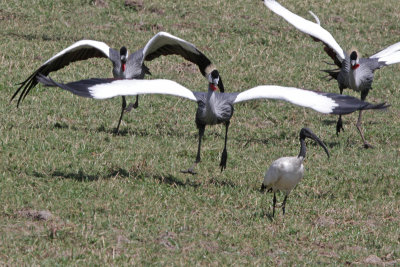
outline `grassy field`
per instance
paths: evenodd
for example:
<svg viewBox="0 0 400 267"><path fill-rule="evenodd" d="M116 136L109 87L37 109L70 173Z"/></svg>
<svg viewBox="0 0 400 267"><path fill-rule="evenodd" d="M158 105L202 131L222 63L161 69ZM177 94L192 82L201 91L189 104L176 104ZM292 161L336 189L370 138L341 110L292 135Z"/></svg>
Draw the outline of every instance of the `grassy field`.
<svg viewBox="0 0 400 267"><path fill-rule="evenodd" d="M363 120L366 137L376 148L364 150L355 125L358 114L344 116L345 131L337 137L335 133L336 118L278 101L256 101L236 106L230 129L228 168L222 174L218 167L223 146L224 127L207 127L202 150L202 160L196 176L181 174L180 170L189 167L194 160L197 147L197 131L194 121L196 105L188 101L166 96L142 96L137 109L125 115L119 136L114 135L121 104L120 98L102 101L80 98L62 90L37 86L19 107L9 101L19 82L23 81L48 58L79 39L101 40L118 49L125 44L131 51L140 48L158 31L167 31L193 43L211 59L219 69L227 91L240 91L262 84L276 84L339 93L336 82L327 82L319 70L328 68L324 61L329 61L320 44L301 34L257 0L213 1L130 1L91 1L87 0L55 1L44 0L18 1L0 0L0 226L0 265L132 265L203 265L336 264L341 265L363 263L400 264L400 64L390 66L376 72L374 87L366 99L375 103L387 101L393 106L385 112L366 111ZM364 55L370 55L389 45L400 41L400 4L395 0L347 1L281 0L282 5L311 20L308 9L318 15L322 24L347 51L355 47ZM271 162L282 156L297 155L299 150L298 131L305 126L311 128L327 145L331 153L329 161L321 148L309 141L305 177L289 197L284 218L280 209L272 220L272 195L259 192L264 173ZM172 79L196 91L205 91L207 83L194 66L174 56L151 61L147 64L153 74L150 78ZM55 80L67 82L90 77L111 77L111 63L97 59L73 64L51 75ZM360 97L356 92L345 90L347 94ZM284 196L278 193L278 203Z"/></svg>

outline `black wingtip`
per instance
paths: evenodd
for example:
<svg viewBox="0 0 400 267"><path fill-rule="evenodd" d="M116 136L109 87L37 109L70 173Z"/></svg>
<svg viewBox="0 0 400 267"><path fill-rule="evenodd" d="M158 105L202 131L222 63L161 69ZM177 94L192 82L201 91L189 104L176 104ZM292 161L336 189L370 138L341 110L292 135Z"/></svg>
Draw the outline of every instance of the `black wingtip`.
<svg viewBox="0 0 400 267"><path fill-rule="evenodd" d="M390 104L386 104L386 102L385 102L378 104L372 104L367 102L367 103L362 109L362 110L373 109L386 109L390 107L391 106Z"/></svg>
<svg viewBox="0 0 400 267"><path fill-rule="evenodd" d="M26 82L22 82L15 85L19 85L19 87L15 92L10 99L9 103L10 102L11 103L21 90L24 87L25 83ZM17 103L17 107L18 109L19 105L21 97L20 97ZM21 96L23 93L22 91Z"/></svg>

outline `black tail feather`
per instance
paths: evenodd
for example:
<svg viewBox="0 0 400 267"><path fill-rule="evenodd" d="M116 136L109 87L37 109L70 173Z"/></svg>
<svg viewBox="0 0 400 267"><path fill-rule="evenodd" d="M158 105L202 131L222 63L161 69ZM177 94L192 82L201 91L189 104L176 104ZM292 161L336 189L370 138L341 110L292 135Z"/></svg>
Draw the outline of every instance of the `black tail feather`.
<svg viewBox="0 0 400 267"><path fill-rule="evenodd" d="M330 76L331 78L329 80L335 79L336 81L338 78L338 76L340 72L340 69L335 69L331 70L320 70L326 73L328 73L328 76L326 77Z"/></svg>

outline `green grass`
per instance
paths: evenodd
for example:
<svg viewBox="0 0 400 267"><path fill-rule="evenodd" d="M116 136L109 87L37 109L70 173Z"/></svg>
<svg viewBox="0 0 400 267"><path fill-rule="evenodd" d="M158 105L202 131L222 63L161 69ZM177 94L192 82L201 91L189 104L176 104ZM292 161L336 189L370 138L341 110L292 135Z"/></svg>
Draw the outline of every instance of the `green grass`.
<svg viewBox="0 0 400 267"><path fill-rule="evenodd" d="M327 82L319 70L328 67L322 62L329 59L323 52L321 44L300 33L257 1L143 1L143 7L131 8L124 6L124 1L107 1L108 7L94 5L94 1L10 1L0 0L0 203L0 265L126 265L130 264L191 265L339 264L364 263L368 256L375 255L385 263L400 262L400 89L400 64L376 71L374 87L366 99L374 103L386 101L393 105L385 112L366 111L363 120L366 137L376 148L364 150L355 125L358 114L344 116L345 131L337 137L335 133L336 118L277 101L257 101L236 106L230 129L228 168L221 173L218 167L223 145L224 127L207 127L202 149L202 160L196 176L181 175L180 170L189 167L194 160L197 147L197 132L194 121L195 104L168 96L144 96L140 98L139 108L125 115L119 137L111 134L118 120L121 102L119 98L102 101L80 98L59 89L36 87L17 110L16 102L8 103L17 83L23 81L48 58L79 39L101 40L118 49L122 44L133 50L140 48L158 31L164 30L193 43L213 61L220 71L227 91L240 91L262 84L276 84L339 93L336 82ZM347 51L355 47L366 56L399 41L400 7L397 0L349 1L307 1L281 0L282 4L299 15L312 19L307 10L314 10L323 25ZM298 132L304 126L310 127L329 147L331 158L327 159L322 149L309 142L305 177L289 197L285 218L280 210L271 221L272 194L259 194L264 172L272 161L282 156L297 155L299 149ZM206 82L195 67L176 57L155 59L147 64L155 78L173 79L194 90L206 91ZM92 77L111 77L111 64L102 59L73 64L51 75L57 81L69 81ZM51 211L53 219L42 221L25 214L42 210ZM347 90L347 94L359 97L357 93ZM278 203L284 199L280 193Z"/></svg>

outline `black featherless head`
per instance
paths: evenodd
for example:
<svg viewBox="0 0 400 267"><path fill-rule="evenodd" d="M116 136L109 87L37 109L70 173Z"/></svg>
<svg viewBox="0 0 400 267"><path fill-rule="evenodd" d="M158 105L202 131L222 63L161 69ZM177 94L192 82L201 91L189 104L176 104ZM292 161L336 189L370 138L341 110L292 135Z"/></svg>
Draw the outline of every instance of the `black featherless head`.
<svg viewBox="0 0 400 267"><path fill-rule="evenodd" d="M224 92L224 86L221 78L219 74L218 70L214 69L216 70L213 70L210 74L210 82L216 84L218 87L220 91L220 92Z"/></svg>
<svg viewBox="0 0 400 267"><path fill-rule="evenodd" d="M328 150L326 146L312 131L308 128L305 127L301 129L300 134L300 140L305 140L305 138L309 138L312 139L318 143L325 151L329 159L330 156Z"/></svg>
<svg viewBox="0 0 400 267"><path fill-rule="evenodd" d="M357 60L357 58L358 56L356 51L353 51L350 55L350 60Z"/></svg>
<svg viewBox="0 0 400 267"><path fill-rule="evenodd" d="M127 58L127 48L124 46L122 46L120 50L120 59L121 61L126 62Z"/></svg>

